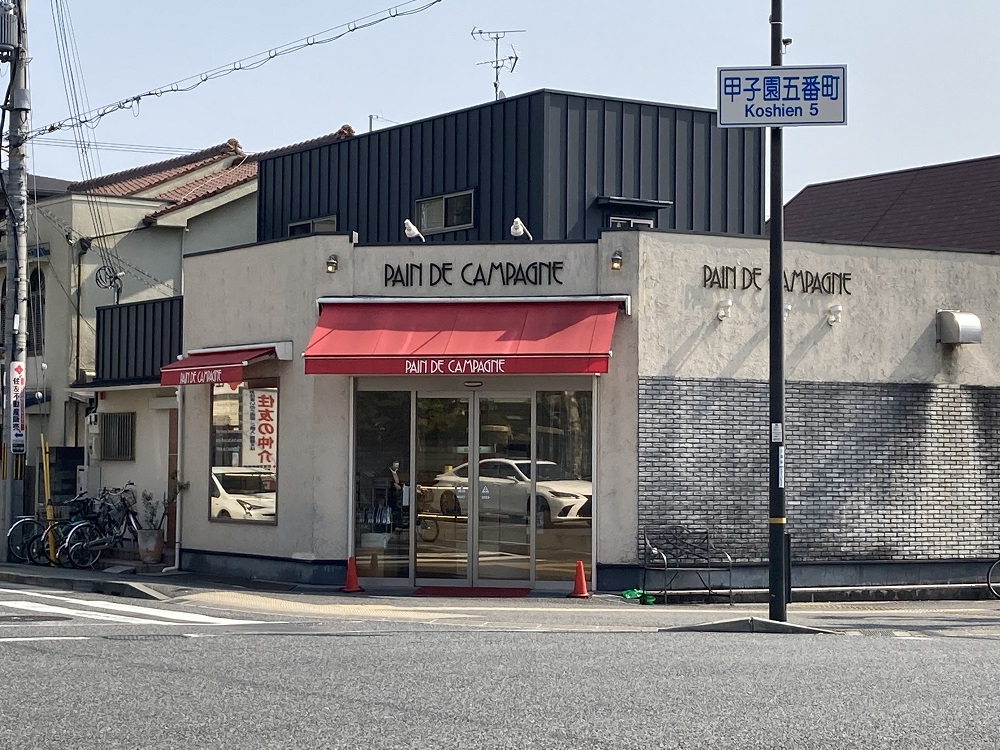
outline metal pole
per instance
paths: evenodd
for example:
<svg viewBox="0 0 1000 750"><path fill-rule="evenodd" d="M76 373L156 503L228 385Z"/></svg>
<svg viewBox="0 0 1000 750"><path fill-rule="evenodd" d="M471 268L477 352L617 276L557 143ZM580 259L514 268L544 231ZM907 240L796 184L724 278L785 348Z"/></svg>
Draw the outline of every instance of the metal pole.
<svg viewBox="0 0 1000 750"><path fill-rule="evenodd" d="M8 110L9 132L8 177L6 188L9 214L8 225L10 240L6 261L7 294L6 327L7 334L4 376L4 439L8 451L12 451L10 382L12 362L25 361L27 332L27 261L26 216L27 192L26 141L30 103L27 85L27 69L28 57L25 12L26 0L18 0L15 12L18 20L18 47L12 58L10 100L5 106ZM0 516L4 531L11 525L13 513L14 475L14 453L7 455L7 472ZM0 534L0 560L6 560L6 534Z"/></svg>
<svg viewBox="0 0 1000 750"><path fill-rule="evenodd" d="M770 245L769 311L770 396L769 403L770 428L769 441L769 616L771 620L783 621L787 620L787 600L786 577L789 565L785 552L786 510L784 472L784 407L783 282L782 128L770 127ZM771 33L771 65L777 67L782 65L782 0L772 0L770 21Z"/></svg>

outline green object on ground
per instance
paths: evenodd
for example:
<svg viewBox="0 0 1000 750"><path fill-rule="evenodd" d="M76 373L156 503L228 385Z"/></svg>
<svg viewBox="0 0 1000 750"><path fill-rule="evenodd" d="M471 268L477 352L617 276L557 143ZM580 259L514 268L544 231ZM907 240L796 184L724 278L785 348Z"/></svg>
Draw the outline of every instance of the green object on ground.
<svg viewBox="0 0 1000 750"><path fill-rule="evenodd" d="M621 596L625 599L630 600L639 598L643 595L643 591L640 589L630 589L622 592Z"/></svg>
<svg viewBox="0 0 1000 750"><path fill-rule="evenodd" d="M640 603L644 605L651 605L655 603L655 597L651 594L643 594L640 599Z"/></svg>

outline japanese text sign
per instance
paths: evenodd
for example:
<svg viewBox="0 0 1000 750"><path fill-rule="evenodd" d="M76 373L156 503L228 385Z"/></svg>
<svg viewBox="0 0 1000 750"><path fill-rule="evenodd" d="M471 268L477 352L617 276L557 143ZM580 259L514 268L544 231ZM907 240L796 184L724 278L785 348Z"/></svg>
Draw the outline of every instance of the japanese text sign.
<svg viewBox="0 0 1000 750"><path fill-rule="evenodd" d="M846 66L798 67L775 66L762 68L718 68L718 127L775 127L813 125L846 125Z"/></svg>

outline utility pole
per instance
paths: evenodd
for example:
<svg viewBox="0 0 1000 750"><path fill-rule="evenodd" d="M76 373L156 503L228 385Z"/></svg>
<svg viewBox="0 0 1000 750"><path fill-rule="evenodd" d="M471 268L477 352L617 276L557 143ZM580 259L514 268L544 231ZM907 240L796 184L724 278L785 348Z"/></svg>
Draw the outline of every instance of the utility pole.
<svg viewBox="0 0 1000 750"><path fill-rule="evenodd" d="M782 127L770 126L770 137L769 336L770 397L769 402L770 429L769 442L769 618L778 621L787 621L789 561L788 556L784 460L785 431L784 426L785 402L783 276L783 179ZM783 39L782 34L782 0L772 0L770 20L771 40L771 67L782 66Z"/></svg>
<svg viewBox="0 0 1000 750"><path fill-rule="evenodd" d="M10 97L4 104L9 125L8 136L8 168L5 188L9 245L6 256L6 272L7 290L5 327L4 414L3 432L6 455L6 476L0 512L4 532L11 525L14 507L14 464L17 456L25 454L26 444L24 404L25 364L27 337L27 248L26 225L27 188L26 142L30 101L27 85L27 65L26 0L0 3L0 12L6 15L1 21L9 38L1 40L10 51L11 76ZM6 534L0 535L0 560L7 561Z"/></svg>

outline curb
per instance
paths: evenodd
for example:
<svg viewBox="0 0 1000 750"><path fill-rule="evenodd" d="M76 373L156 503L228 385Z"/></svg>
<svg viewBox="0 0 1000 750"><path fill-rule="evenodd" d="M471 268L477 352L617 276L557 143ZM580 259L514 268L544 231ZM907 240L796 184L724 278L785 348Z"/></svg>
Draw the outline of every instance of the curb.
<svg viewBox="0 0 1000 750"><path fill-rule="evenodd" d="M839 631L806 626L763 618L747 617L690 625L682 625L665 628L659 628L657 632L701 632L744 633L830 635L838 635Z"/></svg>
<svg viewBox="0 0 1000 750"><path fill-rule="evenodd" d="M138 599L163 601L169 598L143 583L108 579L60 577L42 574L23 573L4 570L0 570L0 581L10 583L88 593L94 593Z"/></svg>

